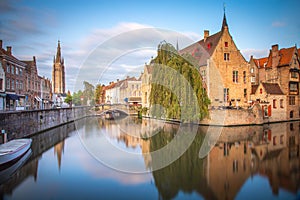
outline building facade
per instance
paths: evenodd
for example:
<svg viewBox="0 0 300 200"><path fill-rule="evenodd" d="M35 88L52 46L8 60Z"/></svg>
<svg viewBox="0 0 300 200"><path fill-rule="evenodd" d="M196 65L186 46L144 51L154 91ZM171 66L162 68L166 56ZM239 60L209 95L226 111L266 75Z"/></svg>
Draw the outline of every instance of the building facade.
<svg viewBox="0 0 300 200"><path fill-rule="evenodd" d="M206 87L207 92L211 102L211 106L248 106L249 102L251 85L250 84L248 63L238 49L230 33L225 14L224 15L221 31L209 36L209 31L205 30L203 39L179 51L180 55L188 54L192 55L199 65L199 72Z"/></svg>
<svg viewBox="0 0 300 200"><path fill-rule="evenodd" d="M61 52L60 41L58 41L57 51L56 56L54 56L53 64L52 77L52 85L53 93L58 94L65 94L65 71L64 60L61 54Z"/></svg>
<svg viewBox="0 0 300 200"><path fill-rule="evenodd" d="M4 110L23 110L25 105L25 96L26 92L25 83L25 76L26 78L25 71L26 64L13 56L12 51L12 46L7 46L6 50L2 48L2 40L0 40L0 61L4 74L2 74L2 88L1 93L0 107ZM5 90L5 94L3 93ZM5 76L5 80L4 79Z"/></svg>
<svg viewBox="0 0 300 200"><path fill-rule="evenodd" d="M145 65L144 67L144 71L141 77L141 84L142 102L142 107L150 108L150 102L149 100L151 89L152 75L153 65L149 64L151 65Z"/></svg>
<svg viewBox="0 0 300 200"><path fill-rule="evenodd" d="M36 59L34 55L32 60L21 61L25 63L26 63L26 96L27 96L25 104L26 104L26 109L40 109L40 108L42 104L42 99L40 98L41 94L41 82L39 78L38 73L36 61Z"/></svg>
<svg viewBox="0 0 300 200"><path fill-rule="evenodd" d="M41 108L42 109L46 109L51 108L52 101L52 84L50 79L43 77L39 77L41 88L41 95L40 97L42 101Z"/></svg>
<svg viewBox="0 0 300 200"><path fill-rule="evenodd" d="M261 58L257 59L251 58L249 64L250 71L253 70L253 71L257 70L257 73L252 73L256 80L252 85L252 89L253 95L251 95L252 100L258 103L263 107L264 102L262 102L261 95L261 91L256 91L260 85L272 84L276 84L278 88L282 91L282 97L279 99L274 96L270 96L271 93L267 94L269 107L271 113L277 113L278 109L284 108L284 111L279 115L281 116L275 117L273 114L269 116L265 116L265 121L277 121L299 119L300 117L299 80L300 73L299 64L299 50L296 46L288 48L279 49L278 44L272 46L268 57Z"/></svg>

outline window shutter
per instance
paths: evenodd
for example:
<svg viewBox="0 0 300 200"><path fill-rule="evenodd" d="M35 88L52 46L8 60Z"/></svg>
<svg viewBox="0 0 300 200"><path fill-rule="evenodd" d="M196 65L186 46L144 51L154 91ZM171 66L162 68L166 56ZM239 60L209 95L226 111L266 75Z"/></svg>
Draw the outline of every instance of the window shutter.
<svg viewBox="0 0 300 200"><path fill-rule="evenodd" d="M269 105L268 108L268 115L270 118L271 114L271 105Z"/></svg>

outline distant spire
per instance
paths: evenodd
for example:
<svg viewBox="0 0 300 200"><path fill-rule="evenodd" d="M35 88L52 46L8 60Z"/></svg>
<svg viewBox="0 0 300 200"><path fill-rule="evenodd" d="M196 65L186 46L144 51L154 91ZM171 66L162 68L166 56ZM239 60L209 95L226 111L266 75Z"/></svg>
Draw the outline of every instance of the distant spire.
<svg viewBox="0 0 300 200"><path fill-rule="evenodd" d="M222 27L222 31L226 26L228 29L228 26L226 18L226 13L225 15L226 12L225 7L225 3L223 3L223 9L224 13Z"/></svg>
<svg viewBox="0 0 300 200"><path fill-rule="evenodd" d="M178 39L177 38L176 49L178 52L179 50Z"/></svg>
<svg viewBox="0 0 300 200"><path fill-rule="evenodd" d="M56 63L60 63L61 61L61 51L60 44L60 40L58 40L57 52L56 57Z"/></svg>

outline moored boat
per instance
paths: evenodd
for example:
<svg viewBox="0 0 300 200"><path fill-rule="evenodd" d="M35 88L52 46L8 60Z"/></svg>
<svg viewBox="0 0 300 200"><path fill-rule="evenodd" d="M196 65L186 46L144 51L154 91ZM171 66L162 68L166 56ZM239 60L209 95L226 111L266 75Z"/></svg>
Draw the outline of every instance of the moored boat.
<svg viewBox="0 0 300 200"><path fill-rule="evenodd" d="M7 163L16 159L23 155L23 154L27 152L31 145L32 139L15 139L0 145L0 165Z"/></svg>

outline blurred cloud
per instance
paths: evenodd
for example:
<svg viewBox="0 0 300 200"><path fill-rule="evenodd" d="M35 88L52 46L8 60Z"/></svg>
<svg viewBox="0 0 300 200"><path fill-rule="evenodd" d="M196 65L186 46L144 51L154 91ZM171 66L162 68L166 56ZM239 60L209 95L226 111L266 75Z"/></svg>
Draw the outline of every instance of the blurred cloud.
<svg viewBox="0 0 300 200"><path fill-rule="evenodd" d="M275 21L273 22L272 23L272 27L278 28L279 27L285 27L286 25L287 24L281 21Z"/></svg>
<svg viewBox="0 0 300 200"><path fill-rule="evenodd" d="M251 56L252 54L254 58L258 58L267 57L269 54L269 50L267 49L245 49L241 50L241 51L245 59L248 61L249 61Z"/></svg>

